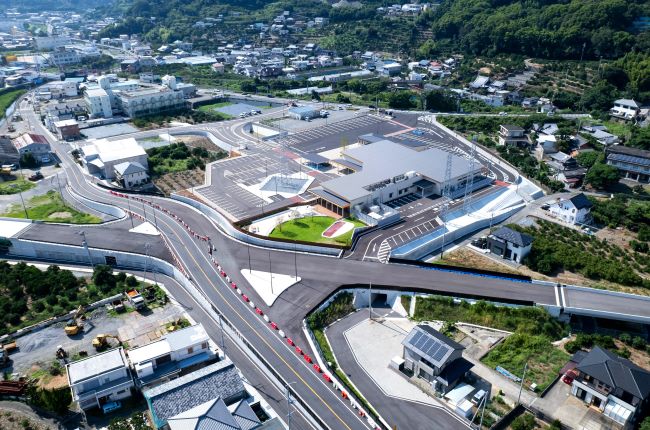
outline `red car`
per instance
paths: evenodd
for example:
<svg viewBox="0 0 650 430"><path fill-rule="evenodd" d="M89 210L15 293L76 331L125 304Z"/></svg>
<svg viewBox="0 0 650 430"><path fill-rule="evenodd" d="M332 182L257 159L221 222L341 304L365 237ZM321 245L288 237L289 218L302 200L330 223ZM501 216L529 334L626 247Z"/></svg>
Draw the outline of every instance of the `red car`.
<svg viewBox="0 0 650 430"><path fill-rule="evenodd" d="M562 380L565 383L569 385L571 385L573 381L577 376L576 372L572 370L569 370L563 375Z"/></svg>

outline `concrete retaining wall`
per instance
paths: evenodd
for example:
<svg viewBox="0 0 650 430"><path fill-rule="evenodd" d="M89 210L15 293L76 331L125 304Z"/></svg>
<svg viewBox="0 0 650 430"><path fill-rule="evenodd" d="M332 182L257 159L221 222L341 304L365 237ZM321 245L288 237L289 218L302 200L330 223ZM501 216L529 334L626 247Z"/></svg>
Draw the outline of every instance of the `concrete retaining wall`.
<svg viewBox="0 0 650 430"><path fill-rule="evenodd" d="M251 236L238 230L222 215L214 209L198 201L182 196L175 194L171 194L172 199L178 200L195 208L214 221L221 230L230 236L236 239L253 245L282 250L306 252L332 256L339 256L341 249L323 247L315 245L295 244L269 240Z"/></svg>
<svg viewBox="0 0 650 430"><path fill-rule="evenodd" d="M94 201L76 193L69 185L66 189L74 199L78 201L84 205L98 212L107 214L112 216L118 219L123 219L126 215L125 211L120 208L116 206L106 204Z"/></svg>

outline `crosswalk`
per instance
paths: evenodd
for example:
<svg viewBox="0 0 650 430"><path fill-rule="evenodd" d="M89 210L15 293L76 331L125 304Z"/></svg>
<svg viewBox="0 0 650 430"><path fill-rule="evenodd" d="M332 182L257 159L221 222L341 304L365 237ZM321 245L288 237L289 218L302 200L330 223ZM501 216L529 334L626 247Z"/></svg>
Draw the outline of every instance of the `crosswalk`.
<svg viewBox="0 0 650 430"><path fill-rule="evenodd" d="M357 117L348 119L324 126L298 131L294 134L278 139L277 143L283 146L292 146L311 141L328 136L335 135L347 131L383 122L383 119L377 117L372 115L363 115Z"/></svg>
<svg viewBox="0 0 650 430"><path fill-rule="evenodd" d="M380 245L377 256L378 259L381 263L386 264L389 262L391 251L391 247L386 239L385 241L384 239Z"/></svg>

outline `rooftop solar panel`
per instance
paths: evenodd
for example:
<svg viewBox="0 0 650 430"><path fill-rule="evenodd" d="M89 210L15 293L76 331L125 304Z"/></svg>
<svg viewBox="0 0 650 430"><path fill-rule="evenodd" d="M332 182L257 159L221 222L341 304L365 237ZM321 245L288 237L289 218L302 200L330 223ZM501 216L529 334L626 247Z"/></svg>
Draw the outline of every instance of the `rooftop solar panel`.
<svg viewBox="0 0 650 430"><path fill-rule="evenodd" d="M436 361L439 361L445 356L449 349L445 346L444 346L438 350L432 358Z"/></svg>
<svg viewBox="0 0 650 430"><path fill-rule="evenodd" d="M411 338L410 342L413 346L423 335L423 333L419 332L416 331L413 337Z"/></svg>

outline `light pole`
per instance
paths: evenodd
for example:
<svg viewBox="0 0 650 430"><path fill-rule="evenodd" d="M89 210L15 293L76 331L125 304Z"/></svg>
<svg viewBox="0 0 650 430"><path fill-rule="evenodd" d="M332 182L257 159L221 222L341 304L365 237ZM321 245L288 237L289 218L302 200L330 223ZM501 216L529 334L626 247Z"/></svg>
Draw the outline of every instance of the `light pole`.
<svg viewBox="0 0 650 430"><path fill-rule="evenodd" d="M520 384L519 392L518 397L517 404L520 404L520 400L522 391L523 385L525 378L526 373L528 364L528 361L527 361L524 366L523 373Z"/></svg>
<svg viewBox="0 0 650 430"><path fill-rule="evenodd" d="M372 284L370 281L369 286L369 319L372 320Z"/></svg>
<svg viewBox="0 0 650 430"><path fill-rule="evenodd" d="M130 198L127 198L127 202L129 213L129 217L131 221L132 227L133 228L134 228L133 213L131 209L130 202Z"/></svg>
<svg viewBox="0 0 650 430"><path fill-rule="evenodd" d="M151 247L150 243L145 243L144 247L145 249L145 256L144 275L144 280L146 284L147 264L148 266L149 256L149 252Z"/></svg>
<svg viewBox="0 0 650 430"><path fill-rule="evenodd" d="M247 243L248 260L249 270L249 274L253 273L252 272L251 260L250 249L250 245L251 244Z"/></svg>
<svg viewBox="0 0 650 430"><path fill-rule="evenodd" d="M82 246L84 247L87 252L90 263L93 269L94 269L94 265L90 251L88 245L85 233L82 229L79 233L82 237L83 238L82 242Z"/></svg>
<svg viewBox="0 0 650 430"><path fill-rule="evenodd" d="M26 207L23 197L22 192L19 186L15 184L11 184L11 187L17 189L21 200L25 215L25 219L29 219L29 216Z"/></svg>
<svg viewBox="0 0 650 430"><path fill-rule="evenodd" d="M269 264L270 282L271 294L274 295L273 288L273 282L272 265L271 256L271 252L269 249Z"/></svg>
<svg viewBox="0 0 650 430"><path fill-rule="evenodd" d="M295 273L295 277L296 281L298 280L298 276L297 259L297 245L294 241L294 261Z"/></svg>
<svg viewBox="0 0 650 430"><path fill-rule="evenodd" d="M291 385L296 384L296 382L290 382L285 385L285 389L287 404L287 429L290 430L291 428L291 417L293 413L291 410L291 405L293 404L293 400L291 397L290 391L289 389Z"/></svg>

